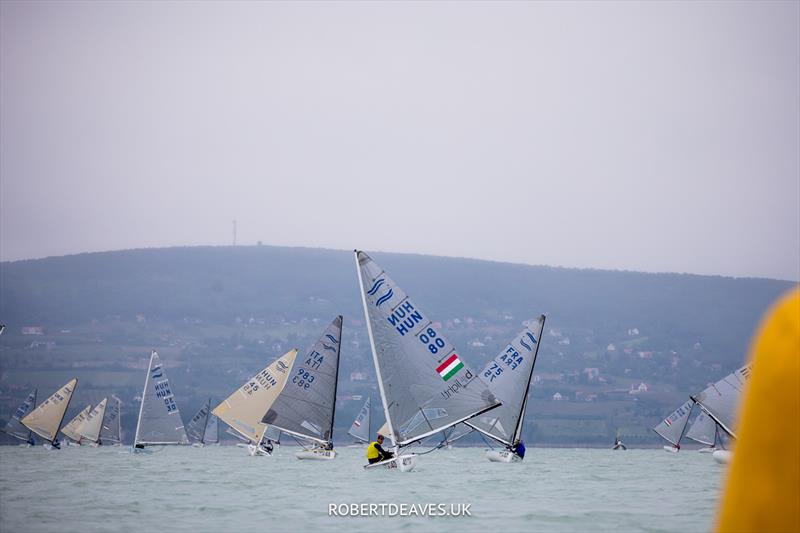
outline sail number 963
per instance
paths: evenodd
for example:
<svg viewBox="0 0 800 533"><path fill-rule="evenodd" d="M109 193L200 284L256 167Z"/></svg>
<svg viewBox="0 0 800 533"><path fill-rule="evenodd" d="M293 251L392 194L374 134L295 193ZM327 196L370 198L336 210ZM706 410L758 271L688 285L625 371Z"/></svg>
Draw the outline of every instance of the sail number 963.
<svg viewBox="0 0 800 533"><path fill-rule="evenodd" d="M427 345L428 350L433 354L436 354L440 349L445 347L445 341L440 337L438 337L436 332L433 328L429 327L426 331L420 334L418 338L423 344Z"/></svg>
<svg viewBox="0 0 800 533"><path fill-rule="evenodd" d="M308 389L314 380L314 375L307 370L300 368L297 373L292 379L292 383L304 389Z"/></svg>

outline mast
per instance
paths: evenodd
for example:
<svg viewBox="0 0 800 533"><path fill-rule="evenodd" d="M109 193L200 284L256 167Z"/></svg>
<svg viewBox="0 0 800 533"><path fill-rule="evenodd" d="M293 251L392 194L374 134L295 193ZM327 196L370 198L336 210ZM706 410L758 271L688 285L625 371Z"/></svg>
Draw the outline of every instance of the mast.
<svg viewBox="0 0 800 533"><path fill-rule="evenodd" d="M209 397L207 401L206 410L206 416L202 435L200 441L203 445L205 442L205 437L210 416L210 404L211 398Z"/></svg>
<svg viewBox="0 0 800 533"><path fill-rule="evenodd" d="M151 350L151 355L148 367L144 386L140 403L140 407L134 441L133 445L134 449L138 442L139 433L145 398L145 393L146 395L148 381L150 376L150 372L152 367L153 358L156 353L154 350Z"/></svg>
<svg viewBox="0 0 800 533"><path fill-rule="evenodd" d="M331 418L331 422L329 434L329 441L332 446L333 442L333 436L336 407L338 383L340 364L340 359L341 347L343 339L343 315L338 315L341 322L341 326L339 343L337 345L337 361L334 384L333 405L333 412Z"/></svg>
<svg viewBox="0 0 800 533"><path fill-rule="evenodd" d="M359 264L358 254L358 250L354 250L354 255L357 274L365 318L367 324L368 334L376 372L378 384L385 415L386 424L388 427L393 447L398 448L389 412L378 360L374 339L364 288L362 277Z"/></svg>
<svg viewBox="0 0 800 533"><path fill-rule="evenodd" d="M539 338L534 351L532 363L525 390L525 395L519 415L518 422L512 437L512 446L515 446L520 440L525 413L528 399L530 385L534 369L538 354L538 351L542 341L542 336L546 318L543 313L540 318Z"/></svg>
<svg viewBox="0 0 800 533"><path fill-rule="evenodd" d="M115 398L117 402L117 409L118 431L118 441L120 445L122 445L121 428L121 402L119 398L115 396Z"/></svg>
<svg viewBox="0 0 800 533"><path fill-rule="evenodd" d="M36 407L38 392L38 388L34 388L34 402L30 412L32 412ZM33 432L29 427L28 438L28 442L31 442L33 439Z"/></svg>

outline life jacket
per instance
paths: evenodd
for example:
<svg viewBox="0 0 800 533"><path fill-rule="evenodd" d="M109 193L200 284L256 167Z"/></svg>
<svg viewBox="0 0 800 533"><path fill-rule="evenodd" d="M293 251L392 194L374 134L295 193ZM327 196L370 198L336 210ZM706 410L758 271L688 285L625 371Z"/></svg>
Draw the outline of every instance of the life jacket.
<svg viewBox="0 0 800 533"><path fill-rule="evenodd" d="M373 441L375 442L371 442L367 448L366 452L366 456L368 460L371 459L377 459L380 455L377 448L375 447L378 445L377 441Z"/></svg>

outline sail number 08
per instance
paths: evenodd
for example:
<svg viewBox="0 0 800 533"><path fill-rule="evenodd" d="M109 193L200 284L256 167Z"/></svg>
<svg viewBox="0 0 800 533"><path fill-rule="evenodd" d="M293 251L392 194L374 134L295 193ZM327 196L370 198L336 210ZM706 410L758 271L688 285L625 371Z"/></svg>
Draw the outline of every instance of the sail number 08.
<svg viewBox="0 0 800 533"><path fill-rule="evenodd" d="M445 347L445 341L440 337L438 337L434 329L430 327L424 332L420 334L418 338L424 344L426 344L429 350L432 354L436 354L440 349Z"/></svg>

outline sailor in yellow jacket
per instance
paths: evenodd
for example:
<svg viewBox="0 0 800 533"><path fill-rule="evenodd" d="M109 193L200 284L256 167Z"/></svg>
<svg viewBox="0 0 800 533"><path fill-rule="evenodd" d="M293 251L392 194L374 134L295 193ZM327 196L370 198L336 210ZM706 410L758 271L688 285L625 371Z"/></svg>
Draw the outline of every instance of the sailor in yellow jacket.
<svg viewBox="0 0 800 533"><path fill-rule="evenodd" d="M376 441L371 442L367 448L366 453L367 461L371 464L393 458L394 454L391 452L385 451L381 446L384 440L384 436L378 433Z"/></svg>

